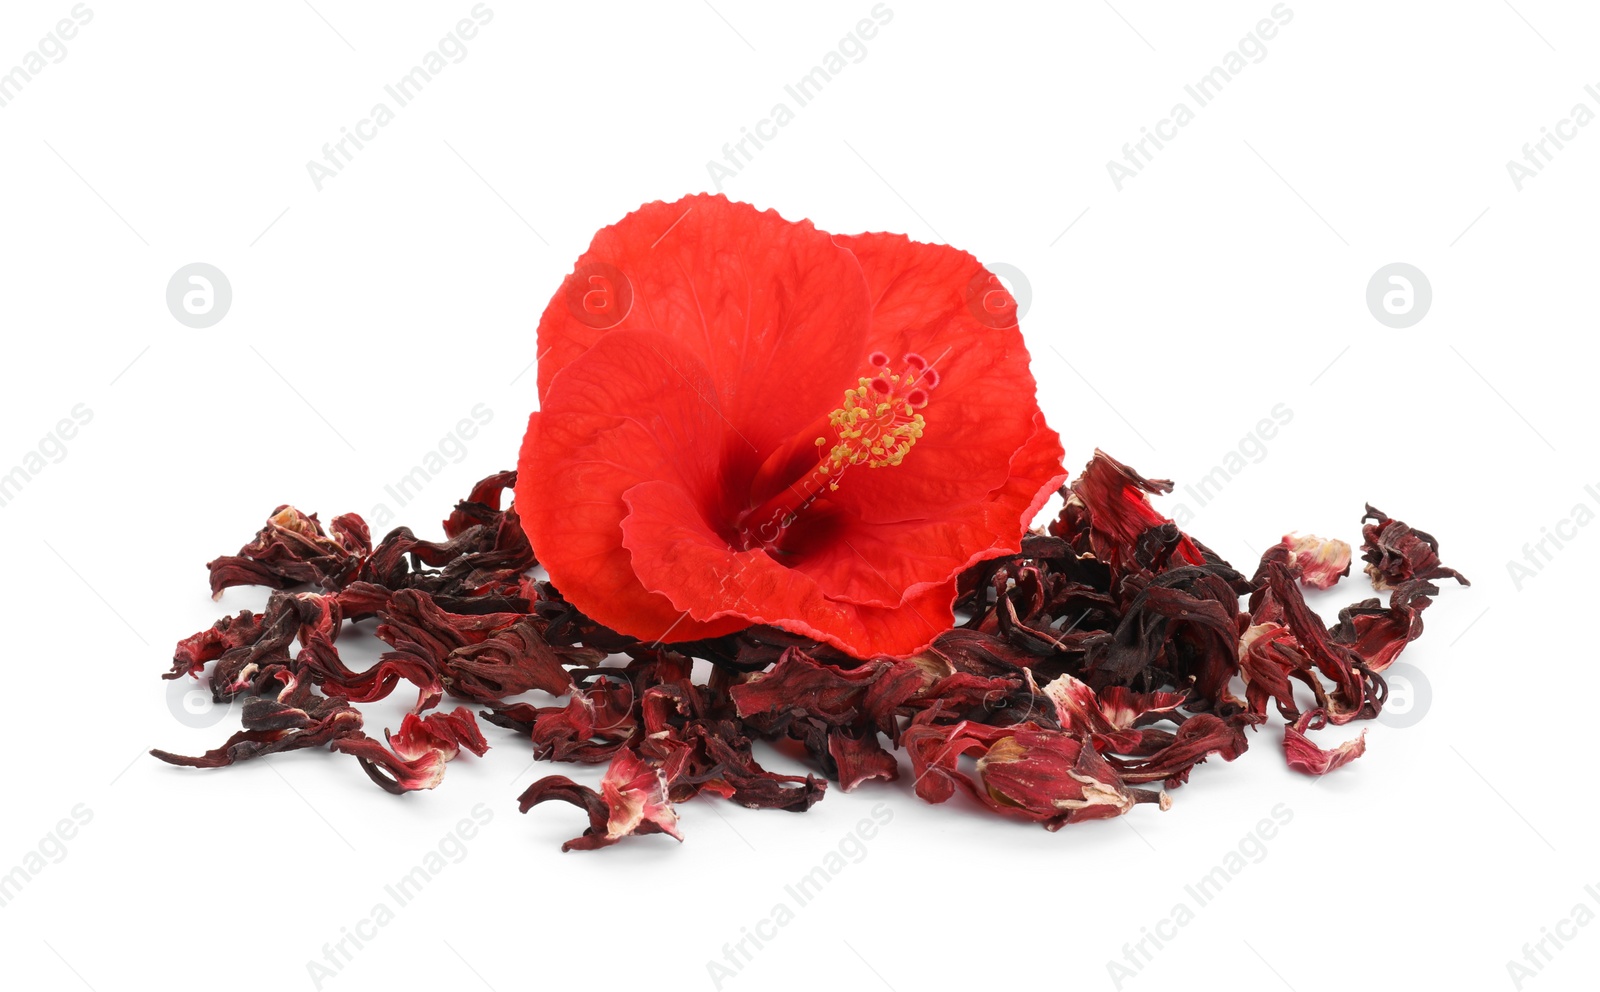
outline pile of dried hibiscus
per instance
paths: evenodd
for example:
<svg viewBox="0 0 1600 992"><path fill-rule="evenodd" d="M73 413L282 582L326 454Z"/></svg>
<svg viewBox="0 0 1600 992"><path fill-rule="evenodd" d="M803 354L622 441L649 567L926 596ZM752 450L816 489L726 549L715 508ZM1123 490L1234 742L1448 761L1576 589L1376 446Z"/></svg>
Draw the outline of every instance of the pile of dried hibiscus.
<svg viewBox="0 0 1600 992"><path fill-rule="evenodd" d="M957 608L968 617L911 659L860 661L813 640L761 626L702 641L661 646L618 634L591 621L530 572L537 563L514 507L501 508L514 472L482 480L444 523L446 541L424 541L400 527L374 547L359 515L337 516L328 527L290 507L280 507L248 546L209 564L213 593L242 584L317 591L275 591L262 615L246 610L180 642L169 678L208 676L217 701L242 697L243 730L198 758L153 752L171 763L210 768L280 751L323 746L355 757L373 781L394 794L435 787L462 747L482 756L488 746L470 709L436 710L444 695L487 706L483 717L530 740L537 758L609 764L598 792L558 775L542 777L522 792L521 809L559 798L587 810L590 827L566 849L598 849L633 834L678 833L675 804L706 792L754 808L803 811L824 796L823 778L774 774L755 760L755 740L798 740L823 776L847 789L902 773L892 749L906 751L919 797L939 804L961 789L985 808L1055 828L1077 820L1114 816L1168 797L1143 785L1177 787L1212 754L1231 760L1247 749L1247 727L1266 722L1269 702L1285 719L1283 746L1291 768L1320 775L1362 754L1362 736L1326 751L1307 739L1307 730L1377 716L1387 692L1381 673L1422 630L1421 615L1441 578L1465 579L1439 563L1436 540L1368 506L1361 553L1374 586L1391 594L1347 606L1330 629L1306 606L1300 584L1325 590L1350 571L1351 548L1341 541L1285 537L1247 578L1153 509L1147 495L1170 490L1100 452L1063 492L1067 504L1046 531L1027 534L1020 554L982 562L961 574ZM417 704L386 743L366 734L357 704L384 698L405 681L418 690ZM370 619L391 650L366 672L347 669L334 645L343 625ZM546 707L508 699L535 689L570 699ZM705 683L690 678L694 658L711 663ZM961 756L976 756L975 774L960 767Z"/></svg>
<svg viewBox="0 0 1600 992"><path fill-rule="evenodd" d="M171 763L211 768L278 751L322 746L353 756L389 792L433 788L462 747L482 756L488 745L470 708L436 709L445 695L487 706L484 718L530 739L537 758L609 764L598 792L558 775L538 779L521 796L522 809L557 799L585 808L591 824L567 849L601 848L635 833L678 833L674 805L705 791L754 808L807 810L833 779L845 789L901 774L895 750L906 751L918 796L937 804L961 789L985 808L1054 828L1158 802L1209 755L1237 758L1272 703L1286 722L1283 743L1291 767L1320 775L1361 755L1365 735L1324 751L1306 732L1378 715L1388 692L1381 674L1418 634L1437 579L1461 576L1439 564L1436 541L1368 507L1362 551L1375 586L1392 594L1350 605L1328 629L1306 605L1299 586L1327 588L1350 570L1349 544L1286 536L1247 578L1160 515L1148 496L1168 490L1100 452L1068 487L1061 442L1041 413L1014 298L968 253L891 234L835 235L714 195L648 204L599 233L540 317L537 410L531 415L516 470L483 479L445 522L443 543L397 528L374 546L367 523L350 513L329 524L282 506L248 546L210 564L212 591L257 584L277 589L261 616L247 610L179 643L171 678L208 676L216 700L242 699L243 731L199 758L154 752ZM363 672L348 668L334 645L345 623L370 620L391 650ZM419 693L397 732L371 738L355 705L385 698L404 681ZM774 774L756 762L755 741L796 741L824 777ZM1029 527L1058 490L1066 504L1045 532ZM567 701L543 707L517 698L536 689Z"/></svg>

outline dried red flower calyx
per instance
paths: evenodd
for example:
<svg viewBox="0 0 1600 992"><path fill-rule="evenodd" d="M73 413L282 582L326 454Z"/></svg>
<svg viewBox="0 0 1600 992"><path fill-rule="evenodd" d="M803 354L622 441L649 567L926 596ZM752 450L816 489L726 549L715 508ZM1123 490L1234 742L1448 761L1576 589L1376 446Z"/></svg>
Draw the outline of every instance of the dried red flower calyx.
<svg viewBox="0 0 1600 992"><path fill-rule="evenodd" d="M1095 738L1099 750L1134 751L1140 747L1142 736L1134 727L1163 718L1185 702L1188 693L1170 692L1136 693L1124 686L1112 686L1098 694L1088 685L1069 674L1063 674L1044 688L1044 694L1054 703L1058 721L1062 728L1080 736Z"/></svg>
<svg viewBox="0 0 1600 992"><path fill-rule="evenodd" d="M481 481L445 523L447 542L424 542L402 527L373 547L365 523L354 513L336 517L330 535L313 516L282 506L242 552L210 563L214 592L248 582L282 590L301 582L321 587L321 592L274 592L261 616L246 610L178 643L170 678L199 677L209 662L212 696L220 702L243 695L243 729L220 747L195 759L155 750L164 761L195 767L215 767L282 750L323 746L355 756L375 783L394 793L437 786L445 764L464 748L480 755L487 746L470 710L428 714L446 693L475 701L501 698L499 693L536 687L559 689L569 683L561 659L595 660L595 651L542 643L540 621L529 614L522 574L536 562L513 511L498 508L515 475L505 472ZM418 689L416 704L386 745L364 734L360 712L352 705L385 698L404 682ZM393 647L370 669L356 673L342 663L335 642L345 621L377 618L377 635Z"/></svg>
<svg viewBox="0 0 1600 992"><path fill-rule="evenodd" d="M1353 650L1373 672L1381 673L1389 667L1408 644L1420 637L1423 631L1422 613L1438 592L1438 588L1423 580L1410 580L1393 589L1387 607L1378 598L1370 598L1343 608L1339 614L1339 622L1330 631L1330 639Z"/></svg>
<svg viewBox="0 0 1600 992"><path fill-rule="evenodd" d="M1312 709L1284 728L1283 747L1289 767L1306 774L1320 776L1346 764L1365 753L1365 729L1355 738L1344 742L1331 749L1323 749L1311 741L1307 735L1308 730L1320 729L1329 722L1322 710Z"/></svg>
<svg viewBox="0 0 1600 992"><path fill-rule="evenodd" d="M370 533L364 521L356 514L346 514L335 518L327 532L314 515L305 515L291 506L283 505L276 509L254 539L235 555L221 557L209 563L213 598L218 598L226 588L243 585L260 585L282 589L305 583L336 589L351 577L365 555L371 552Z"/></svg>
<svg viewBox="0 0 1600 992"><path fill-rule="evenodd" d="M907 753L917 795L930 802L959 801L1047 828L1159 806L1208 759L1235 760L1273 709L1284 720L1284 758L1298 772L1320 776L1363 754L1364 734L1324 750L1309 739L1319 728L1375 717L1387 698L1382 672L1421 631L1421 613L1439 592L1430 579L1458 574L1439 563L1434 540L1380 514L1369 518L1363 553L1390 595L1354 603L1329 627L1306 605L1304 589L1339 579L1345 568L1338 542L1289 537L1269 550L1249 579L1155 510L1148 498L1166 487L1099 453L1065 491L1065 507L1046 533L1028 534L1014 554L977 563L958 576L953 597L966 617L913 657L856 659L825 642L766 626L665 646L616 632L582 613L549 583L527 576L534 555L503 493L516 481L506 472L482 481L451 516L442 542L423 541L402 527L347 567L309 570L312 591L274 590L260 614L244 611L180 642L168 678L206 676L217 699L243 698L244 729L198 758L157 753L173 763L213 768L283 750L319 747L354 756L374 783L394 793L435 787L450 758L488 746L469 710L434 711L445 694L487 705L486 719L527 741L537 759L608 764L597 790L560 776L543 776L522 793L524 809L557 799L585 809L590 826L566 847L586 851L655 832L679 836L676 806L702 794L755 808L803 811L825 796L828 779L850 790L900 776L899 750ZM412 711L383 742L364 733L358 705L386 697L406 685L419 693ZM365 672L348 669L336 648L343 625L370 621L392 648ZM757 742L794 745L816 774L777 774L756 760ZM288 580L286 565L265 579L269 587ZM695 679L695 660L711 662L709 677Z"/></svg>
<svg viewBox="0 0 1600 992"><path fill-rule="evenodd" d="M1270 562L1280 562L1288 567L1292 576L1309 588L1326 591L1350 573L1352 550L1348 543L1337 539L1326 540L1312 535L1300 536L1290 533L1262 557L1261 570ZM1258 570L1256 580L1260 580L1263 571Z"/></svg>
<svg viewBox="0 0 1600 992"><path fill-rule="evenodd" d="M1175 555L1181 564L1205 565L1205 550L1181 532L1172 521L1154 509L1148 496L1170 493L1175 485L1169 480L1147 479L1098 448L1084 472L1068 486L1065 505L1059 518L1050 525L1050 533L1067 538L1078 553L1089 554L1114 569L1150 570L1162 567Z"/></svg>
<svg viewBox="0 0 1600 992"><path fill-rule="evenodd" d="M1471 585L1457 570L1443 566L1438 557L1439 543L1434 537L1391 518L1368 504L1364 515L1362 558L1368 563L1365 570L1372 579L1374 587L1380 591L1398 586L1412 579L1428 581L1452 577L1463 585Z"/></svg>
<svg viewBox="0 0 1600 992"><path fill-rule="evenodd" d="M369 777L382 788L394 794L437 787L443 777L445 764L465 749L480 757L489 749L472 713L462 706L449 713L436 713L420 716L416 713L406 713L398 733L385 732L388 749L364 734L339 737L331 741L331 749L356 757Z"/></svg>
<svg viewBox="0 0 1600 992"><path fill-rule="evenodd" d="M676 810L668 797L666 776L658 769L646 763L631 751L621 750L612 761L597 792L561 776L548 776L531 785L519 799L519 809L525 813L536 805L553 800L564 801L587 810L591 824L582 835L563 844L562 850L592 850L612 845L627 836L664 833L681 841Z"/></svg>
<svg viewBox="0 0 1600 992"><path fill-rule="evenodd" d="M1171 800L1163 793L1129 787L1093 746L1069 735L1045 730L1030 730L1023 728L989 746L977 763L977 772L989 799L1002 811L1015 810L1053 830L1074 821L1120 816L1140 803L1155 803L1166 809Z"/></svg>
<svg viewBox="0 0 1600 992"><path fill-rule="evenodd" d="M262 674L241 708L243 729L230 736L223 745L200 756L182 756L159 750L151 750L154 756L171 764L200 768L219 768L243 760L285 751L324 746L343 737L361 734L362 715L347 703L315 693L310 686L297 680L283 667L275 666L274 670Z"/></svg>
<svg viewBox="0 0 1600 992"><path fill-rule="evenodd" d="M1033 820L1054 831L1071 822L1121 815L1141 803L1156 803L1164 809L1170 804L1165 794L1128 787L1120 775L1092 746L1074 735L1025 723L1000 727L964 721L946 725L920 717L906 731L905 745L910 756L919 797L934 803L947 802L959 789L997 813ZM965 756L977 757L975 780L960 769L958 761Z"/></svg>

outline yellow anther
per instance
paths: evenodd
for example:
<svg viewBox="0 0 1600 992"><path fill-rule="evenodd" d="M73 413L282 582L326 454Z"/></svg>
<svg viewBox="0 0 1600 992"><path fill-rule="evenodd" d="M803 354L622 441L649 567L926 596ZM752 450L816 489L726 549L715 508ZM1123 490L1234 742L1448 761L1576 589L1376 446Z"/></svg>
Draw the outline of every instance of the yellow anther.
<svg viewBox="0 0 1600 992"><path fill-rule="evenodd" d="M879 378L875 396L872 379L861 378L857 387L845 391L842 404L828 418L838 434L839 441L829 453L830 476L838 474L847 466L864 465L874 468L898 465L923 432L925 421L899 393L898 386L913 381L911 376L892 375Z"/></svg>

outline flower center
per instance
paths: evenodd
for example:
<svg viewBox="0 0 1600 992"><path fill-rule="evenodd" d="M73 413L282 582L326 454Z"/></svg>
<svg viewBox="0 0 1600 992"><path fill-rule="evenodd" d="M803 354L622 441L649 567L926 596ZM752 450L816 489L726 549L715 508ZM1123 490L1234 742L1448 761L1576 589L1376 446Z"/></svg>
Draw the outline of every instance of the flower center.
<svg viewBox="0 0 1600 992"><path fill-rule="evenodd" d="M820 458L808 472L760 505L742 515L737 526L745 550L760 548L778 554L780 538L800 513L827 493L837 490L848 469L858 466L874 469L899 465L925 431L925 418L919 411L927 405L930 391L939 383L938 373L920 354L905 354L901 372L890 371L888 356L879 351L868 357L876 375L859 378L857 386L845 391L841 405L827 416L835 438L817 437L815 442Z"/></svg>

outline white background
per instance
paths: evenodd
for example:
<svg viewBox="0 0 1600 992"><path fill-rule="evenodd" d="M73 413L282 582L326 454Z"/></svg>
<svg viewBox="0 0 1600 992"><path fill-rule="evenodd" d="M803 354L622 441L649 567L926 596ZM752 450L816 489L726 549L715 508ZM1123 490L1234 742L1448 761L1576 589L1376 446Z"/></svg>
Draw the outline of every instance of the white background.
<svg viewBox="0 0 1600 992"><path fill-rule="evenodd" d="M476 805L494 812L482 834L324 988L713 987L707 970L880 801L893 821L724 988L1114 988L1106 963L1159 921L1279 803L1293 821L1124 988L1512 987L1506 963L1572 913L1600 868L1589 848L1593 582L1600 527L1587 526L1519 589L1506 568L1600 486L1592 430L1597 125L1586 127L1518 192L1505 166L1600 84L1594 10L1547 0L1397 5L1292 1L1293 21L1119 193L1105 166L1158 121L1273 8L1253 2L985 4L980 12L890 0L894 19L723 191L834 231L889 230L953 244L1025 272L1033 298L1023 320L1045 409L1076 472L1097 445L1181 487L1210 471L1280 402L1294 418L1189 526L1241 568L1291 528L1357 542L1364 501L1436 534L1473 588L1447 587L1406 656L1432 687L1412 727L1372 724L1366 758L1318 783L1286 771L1274 724L1237 763L1202 765L1171 808L1049 833L951 805L926 807L902 783L837 792L803 816L694 802L682 808L685 844L645 837L596 854L560 854L584 817L560 804L517 815L514 797L541 769L501 730L488 757L454 762L439 790L396 799L371 786L351 759L307 751L207 773L139 757L150 746L197 753L222 741L234 718L200 729L174 717L162 674L176 639L266 598L258 589L207 598L204 562L241 545L280 501L331 515L385 504L427 536L474 479L512 464L533 393L536 317L594 231L646 201L709 188L708 166L871 11L869 0L807 4L490 5L494 20L319 193L305 168L468 14L472 3L400 5L317 0L236 9L191 1L104 9L0 111L4 388L0 395L0 472L20 463L77 403L94 418L0 513L8 699L0 873L20 864L78 803L94 817L0 914L0 952L12 987L308 989L308 969ZM211 329L183 327L163 302L169 276L200 260L231 278L233 309ZM1368 277L1399 260L1430 277L1433 309L1413 328L1388 329L1367 312ZM494 420L409 508L384 493L480 402ZM59 0L0 8L0 70L22 60L72 7ZM1596 964L1600 927L1588 926L1523 987L1576 988ZM1370 594L1359 572L1316 604L1327 611ZM393 706L372 711L374 730L399 719Z"/></svg>

